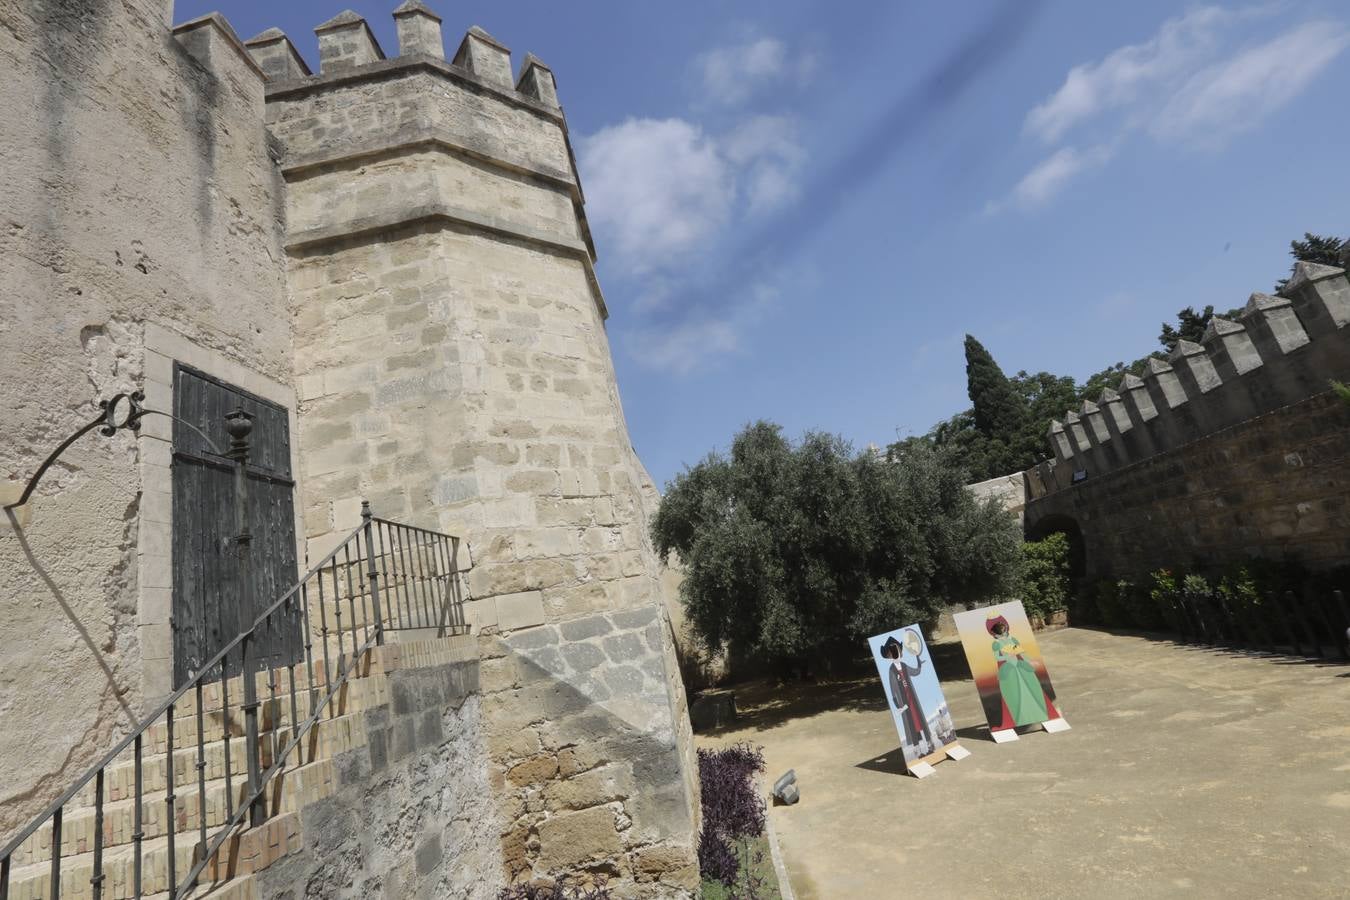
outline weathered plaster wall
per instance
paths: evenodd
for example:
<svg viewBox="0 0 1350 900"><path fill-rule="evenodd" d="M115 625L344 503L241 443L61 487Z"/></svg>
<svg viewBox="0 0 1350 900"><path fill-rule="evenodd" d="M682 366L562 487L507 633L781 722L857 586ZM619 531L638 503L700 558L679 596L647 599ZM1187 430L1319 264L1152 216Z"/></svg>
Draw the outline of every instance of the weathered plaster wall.
<svg viewBox="0 0 1350 900"><path fill-rule="evenodd" d="M306 531L311 559L323 553L354 523L360 498L368 498L379 515L465 536L472 555L466 617L477 633L502 637L484 644L496 674L483 714L502 813L501 845L509 877L528 878L581 870L611 874L623 896L680 896L694 891L696 792L692 744L670 630L661 600L660 570L647 532L649 479L631 448L615 381L600 294L563 120L546 69L528 62L520 91L510 84L507 51L481 32L470 31L453 66L431 53L382 60L361 21L345 17L320 28L333 38L317 76L296 75L269 84L268 123L284 152L300 414ZM569 769L560 761L584 750L600 754Z"/></svg>
<svg viewBox="0 0 1350 900"><path fill-rule="evenodd" d="M247 58L214 24L170 32L167 0L0 0L0 160L0 357L5 363L0 400L6 411L6 435L0 446L0 495L10 502L50 449L98 412L92 401L140 383L148 364L143 344L152 324L247 370L283 383L290 382L290 341L281 246L281 190L264 131L263 81ZM0 833L37 811L164 687L163 661L142 667L142 649L165 658L168 635L167 547L144 542L147 481L167 491L167 420L147 421L143 438L85 436L47 476L34 502L0 526L0 568L7 586L0 600L4 639L0 686ZM161 409L171 398L149 398Z"/></svg>
<svg viewBox="0 0 1350 900"><path fill-rule="evenodd" d="M500 846L492 825L498 813L488 778L488 760L483 740L480 710L478 659L394 672L389 674L391 703L365 713L366 744L334 759L336 787L331 795L299 809L301 847L257 875L258 896L270 898L452 898L491 900L504 883L500 865Z"/></svg>

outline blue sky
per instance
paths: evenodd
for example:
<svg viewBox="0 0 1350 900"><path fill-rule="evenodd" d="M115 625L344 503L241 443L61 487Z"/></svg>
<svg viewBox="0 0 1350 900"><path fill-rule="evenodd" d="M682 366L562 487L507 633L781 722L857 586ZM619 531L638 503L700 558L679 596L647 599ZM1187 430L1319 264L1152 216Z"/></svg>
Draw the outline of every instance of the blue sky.
<svg viewBox="0 0 1350 900"><path fill-rule="evenodd" d="M531 51L553 67L578 153L608 306L612 348L633 442L659 486L758 417L777 421L793 436L812 428L840 433L860 446L920 432L967 405L961 339L969 331L989 348L1006 372L1046 370L1079 377L1154 349L1160 322L1185 305L1235 307L1288 271L1288 241L1308 231L1346 235L1344 86L1350 73L1350 9L1331 0L1209 5L969 0L961 4L731 0L679 2L429 2L443 16L449 54L469 25L480 24L522 57ZM275 24L315 63L314 27L342 9L339 2L178 1L177 21L218 8L245 38ZM387 52L395 50L390 2L351 2L372 25Z"/></svg>

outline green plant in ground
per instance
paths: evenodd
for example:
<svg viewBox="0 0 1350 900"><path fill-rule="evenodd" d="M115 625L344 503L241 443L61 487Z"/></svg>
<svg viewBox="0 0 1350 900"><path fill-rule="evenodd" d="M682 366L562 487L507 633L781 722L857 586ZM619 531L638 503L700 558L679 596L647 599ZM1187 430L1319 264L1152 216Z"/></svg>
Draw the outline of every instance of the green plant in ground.
<svg viewBox="0 0 1350 900"><path fill-rule="evenodd" d="M1121 595L1120 582L1104 580L1097 583L1096 588L1096 602L1098 613L1102 623L1109 627L1126 628L1131 627L1134 623L1125 600Z"/></svg>
<svg viewBox="0 0 1350 900"><path fill-rule="evenodd" d="M1147 592L1157 613L1179 633L1186 634L1190 633L1189 619L1181 606L1180 579L1173 569L1162 568L1150 573L1150 584Z"/></svg>
<svg viewBox="0 0 1350 900"><path fill-rule="evenodd" d="M1350 386L1342 382L1332 379L1329 383L1332 390L1340 399L1347 403L1350 403Z"/></svg>
<svg viewBox="0 0 1350 900"><path fill-rule="evenodd" d="M1069 543L1067 535L1056 532L1039 541L1023 543L1020 575L1022 600L1028 615L1048 619L1052 614L1066 608L1069 595Z"/></svg>
<svg viewBox="0 0 1350 900"><path fill-rule="evenodd" d="M733 659L759 658L788 665L853 653L866 636L908 621L933 622L948 603L968 604L1005 596L1015 587L1021 539L1015 520L993 502L979 503L966 488L966 475L947 454L919 444L899 449L887 459L870 453L855 454L841 437L812 432L793 445L776 425L761 421L739 433L728 454L714 453L670 483L653 523L653 539L662 556L677 552L687 571L680 591L693 631L709 651L726 650Z"/></svg>

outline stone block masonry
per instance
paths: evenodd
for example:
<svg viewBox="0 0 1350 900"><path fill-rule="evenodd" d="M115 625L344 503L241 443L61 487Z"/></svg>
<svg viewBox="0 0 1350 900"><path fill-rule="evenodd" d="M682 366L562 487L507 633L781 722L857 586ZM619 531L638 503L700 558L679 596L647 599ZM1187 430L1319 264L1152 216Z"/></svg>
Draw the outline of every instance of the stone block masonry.
<svg viewBox="0 0 1350 900"><path fill-rule="evenodd" d="M1154 357L1142 379L1127 374L1118 389L1051 424L1049 437L1056 458L1024 473L1029 490L1024 522L1031 537L1059 529L1082 534L1086 576L1138 577L1163 565L1211 567L1252 557L1295 558L1317 569L1343 564L1350 555L1350 484L1343 475L1350 460L1350 407L1330 392L1329 381L1350 379L1350 283L1341 269L1299 262L1282 298L1254 293L1237 322L1215 317L1200 344L1182 341L1166 361Z"/></svg>
<svg viewBox="0 0 1350 900"><path fill-rule="evenodd" d="M387 760L376 741L343 774L350 792L309 813L315 842L288 856L278 893L311 884L319 895L479 896L441 875L466 860L485 874L480 885L580 871L611 874L617 896L684 897L696 892L697 781L690 730L648 524L655 491L629 440L614 373L584 200L552 69L530 54L514 73L509 49L480 28L469 28L447 60L440 16L418 0L393 9L399 52L386 53L362 17L342 11L317 27L317 73L276 28L242 42L218 14L169 28L165 0L19 3L0 31L0 104L15 162L0 178L0 275L15 288L0 298L0 348L14 375L0 387L19 440L0 447L11 487L92 412L88 398L144 386L155 408L172 409L175 362L265 397L289 410L300 556L316 562L356 525L363 499L382 517L461 536L469 595L467 613L487 671L512 666L511 684L495 683L483 700L442 696L440 722L390 723ZM172 669L173 576L172 432L164 421L106 443L81 443L0 538L0 563L11 589L0 609L16 632L41 638L16 644L0 678L0 772L0 833L22 825L165 692ZM478 734L488 752L483 787L470 783L437 735ZM422 830L344 834L360 790L389 818ZM445 821L419 818L432 792L425 778L437 778Z"/></svg>
<svg viewBox="0 0 1350 900"><path fill-rule="evenodd" d="M509 50L481 29L469 29L452 63L445 61L436 14L417 2L396 10L401 54L387 59L361 18L345 13L320 27L321 71L312 77L291 71L267 83L267 118L286 185L287 234L308 541L312 558L350 528L357 498L368 498L378 514L466 537L472 554L466 617L484 643L494 681L483 711L502 816L501 846L509 878L541 878L579 870L607 874L622 896L679 896L696 890L695 835L697 800L691 737L647 521L646 473L631 448L619 400L582 197L551 70L530 56L513 84ZM602 755L576 772L559 760L592 752Z"/></svg>

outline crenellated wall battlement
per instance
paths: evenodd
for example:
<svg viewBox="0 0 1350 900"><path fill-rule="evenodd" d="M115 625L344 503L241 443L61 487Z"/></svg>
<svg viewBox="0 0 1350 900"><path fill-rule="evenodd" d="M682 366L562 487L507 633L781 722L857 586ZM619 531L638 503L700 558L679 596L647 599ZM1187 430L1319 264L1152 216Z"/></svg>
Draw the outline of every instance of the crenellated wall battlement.
<svg viewBox="0 0 1350 900"><path fill-rule="evenodd" d="M1028 471L1029 495L1032 500L1158 456L1230 427L1329 390L1329 380L1350 378L1350 282L1342 269L1300 261L1282 297L1253 293L1238 319L1213 318L1199 344L1182 340L1166 359L1150 358L1142 378L1126 373L1117 388L1104 390L1096 402L1088 401L1051 423L1048 436L1054 458Z"/></svg>

